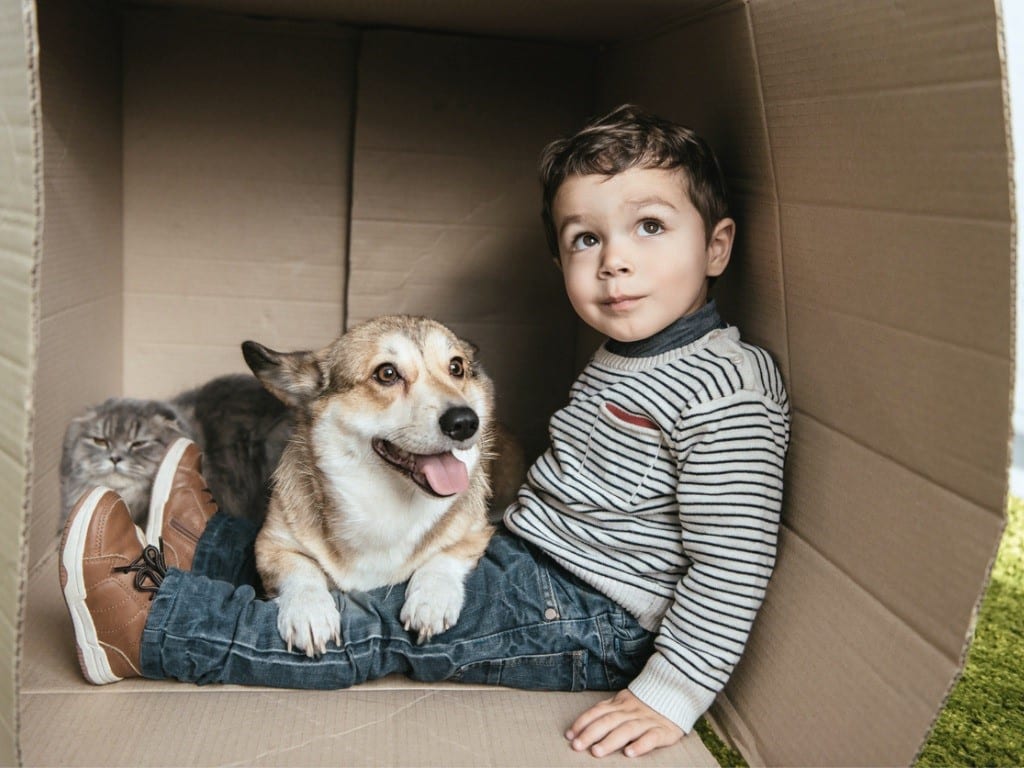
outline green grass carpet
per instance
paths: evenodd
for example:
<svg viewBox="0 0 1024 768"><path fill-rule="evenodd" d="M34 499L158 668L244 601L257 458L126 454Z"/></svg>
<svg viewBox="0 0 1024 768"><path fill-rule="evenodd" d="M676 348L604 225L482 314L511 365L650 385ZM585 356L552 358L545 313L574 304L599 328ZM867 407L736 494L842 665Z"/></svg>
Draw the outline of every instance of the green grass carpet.
<svg viewBox="0 0 1024 768"><path fill-rule="evenodd" d="M991 580L980 611L975 635L963 674L951 695L917 762L918 768L931 768L935 766L1024 766L1024 500L1011 499L1007 527L996 559Z"/></svg>
<svg viewBox="0 0 1024 768"><path fill-rule="evenodd" d="M916 768L975 766L1024 767L1024 500L1012 499L1009 506L1008 523L994 566L991 580L980 611L975 634L964 671L919 756ZM697 727L703 741L721 766L747 766L742 757L722 743L703 719Z"/></svg>
<svg viewBox="0 0 1024 768"><path fill-rule="evenodd" d="M747 768L747 764L740 753L730 748L720 739L706 720L702 717L696 724L695 728L700 736L704 744L720 766L740 767Z"/></svg>

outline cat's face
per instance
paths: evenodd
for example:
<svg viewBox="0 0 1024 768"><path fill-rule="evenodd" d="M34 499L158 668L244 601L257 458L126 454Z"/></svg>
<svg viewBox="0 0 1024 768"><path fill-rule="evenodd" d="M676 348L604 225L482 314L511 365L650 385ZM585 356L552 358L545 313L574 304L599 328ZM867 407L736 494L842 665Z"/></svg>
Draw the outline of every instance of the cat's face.
<svg viewBox="0 0 1024 768"><path fill-rule="evenodd" d="M119 399L107 401L74 420L68 431L68 439L72 462L71 471L80 478L88 478L91 484L104 485L118 491L127 490L135 484L152 481L159 464L171 442L188 431L176 412L165 404L155 401Z"/></svg>

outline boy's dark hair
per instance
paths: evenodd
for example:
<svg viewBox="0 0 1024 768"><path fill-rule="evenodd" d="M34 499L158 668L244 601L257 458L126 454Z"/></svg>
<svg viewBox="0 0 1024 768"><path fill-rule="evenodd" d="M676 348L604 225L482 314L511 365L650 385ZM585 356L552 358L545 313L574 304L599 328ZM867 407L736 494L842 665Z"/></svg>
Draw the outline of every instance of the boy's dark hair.
<svg viewBox="0 0 1024 768"><path fill-rule="evenodd" d="M599 174L611 176L635 167L671 170L680 169L686 181L689 198L702 217L707 239L719 221L728 216L728 204L724 179L716 157L708 144L690 129L644 111L634 105L626 104L588 123L573 136L554 140L541 153L539 168L543 191L542 216L549 245L555 258L559 258L558 237L552 213L552 204L558 189L569 176Z"/></svg>

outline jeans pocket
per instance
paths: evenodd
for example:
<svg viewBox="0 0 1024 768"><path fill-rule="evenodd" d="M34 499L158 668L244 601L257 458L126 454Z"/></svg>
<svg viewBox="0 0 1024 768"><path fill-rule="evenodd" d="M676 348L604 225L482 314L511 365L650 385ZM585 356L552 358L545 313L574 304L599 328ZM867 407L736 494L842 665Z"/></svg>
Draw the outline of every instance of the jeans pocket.
<svg viewBox="0 0 1024 768"><path fill-rule="evenodd" d="M653 651L653 646L654 638L649 632L641 637L620 639L617 642L617 648L620 653L626 657L636 657L640 656L645 658L651 655Z"/></svg>
<svg viewBox="0 0 1024 768"><path fill-rule="evenodd" d="M607 661L606 670L613 689L624 687L636 677L644 667L654 650L655 634L643 628L634 619L623 612L618 618L611 621L614 656Z"/></svg>
<svg viewBox="0 0 1024 768"><path fill-rule="evenodd" d="M474 662L460 667L452 678L458 682L506 686L520 689L562 691L581 691L586 689L588 653L584 649L558 653L529 655Z"/></svg>

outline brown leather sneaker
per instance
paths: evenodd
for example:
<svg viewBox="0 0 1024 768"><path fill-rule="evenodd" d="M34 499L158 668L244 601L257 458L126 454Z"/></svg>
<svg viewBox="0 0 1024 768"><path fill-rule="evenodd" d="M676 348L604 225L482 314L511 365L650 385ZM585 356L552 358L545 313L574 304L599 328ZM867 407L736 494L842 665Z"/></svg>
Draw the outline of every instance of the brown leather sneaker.
<svg viewBox="0 0 1024 768"><path fill-rule="evenodd" d="M188 438L178 438L168 449L155 476L146 528L146 541L162 550L167 566L187 570L191 570L196 546L209 520L217 511L218 507L201 474L202 455L197 446Z"/></svg>
<svg viewBox="0 0 1024 768"><path fill-rule="evenodd" d="M140 645L152 598L162 582L166 570L159 549L146 545L141 531L134 523L127 506L118 494L107 488L97 487L85 494L73 508L66 523L60 547L60 583L74 626L80 666L86 679L93 684L105 684L140 675Z"/></svg>

